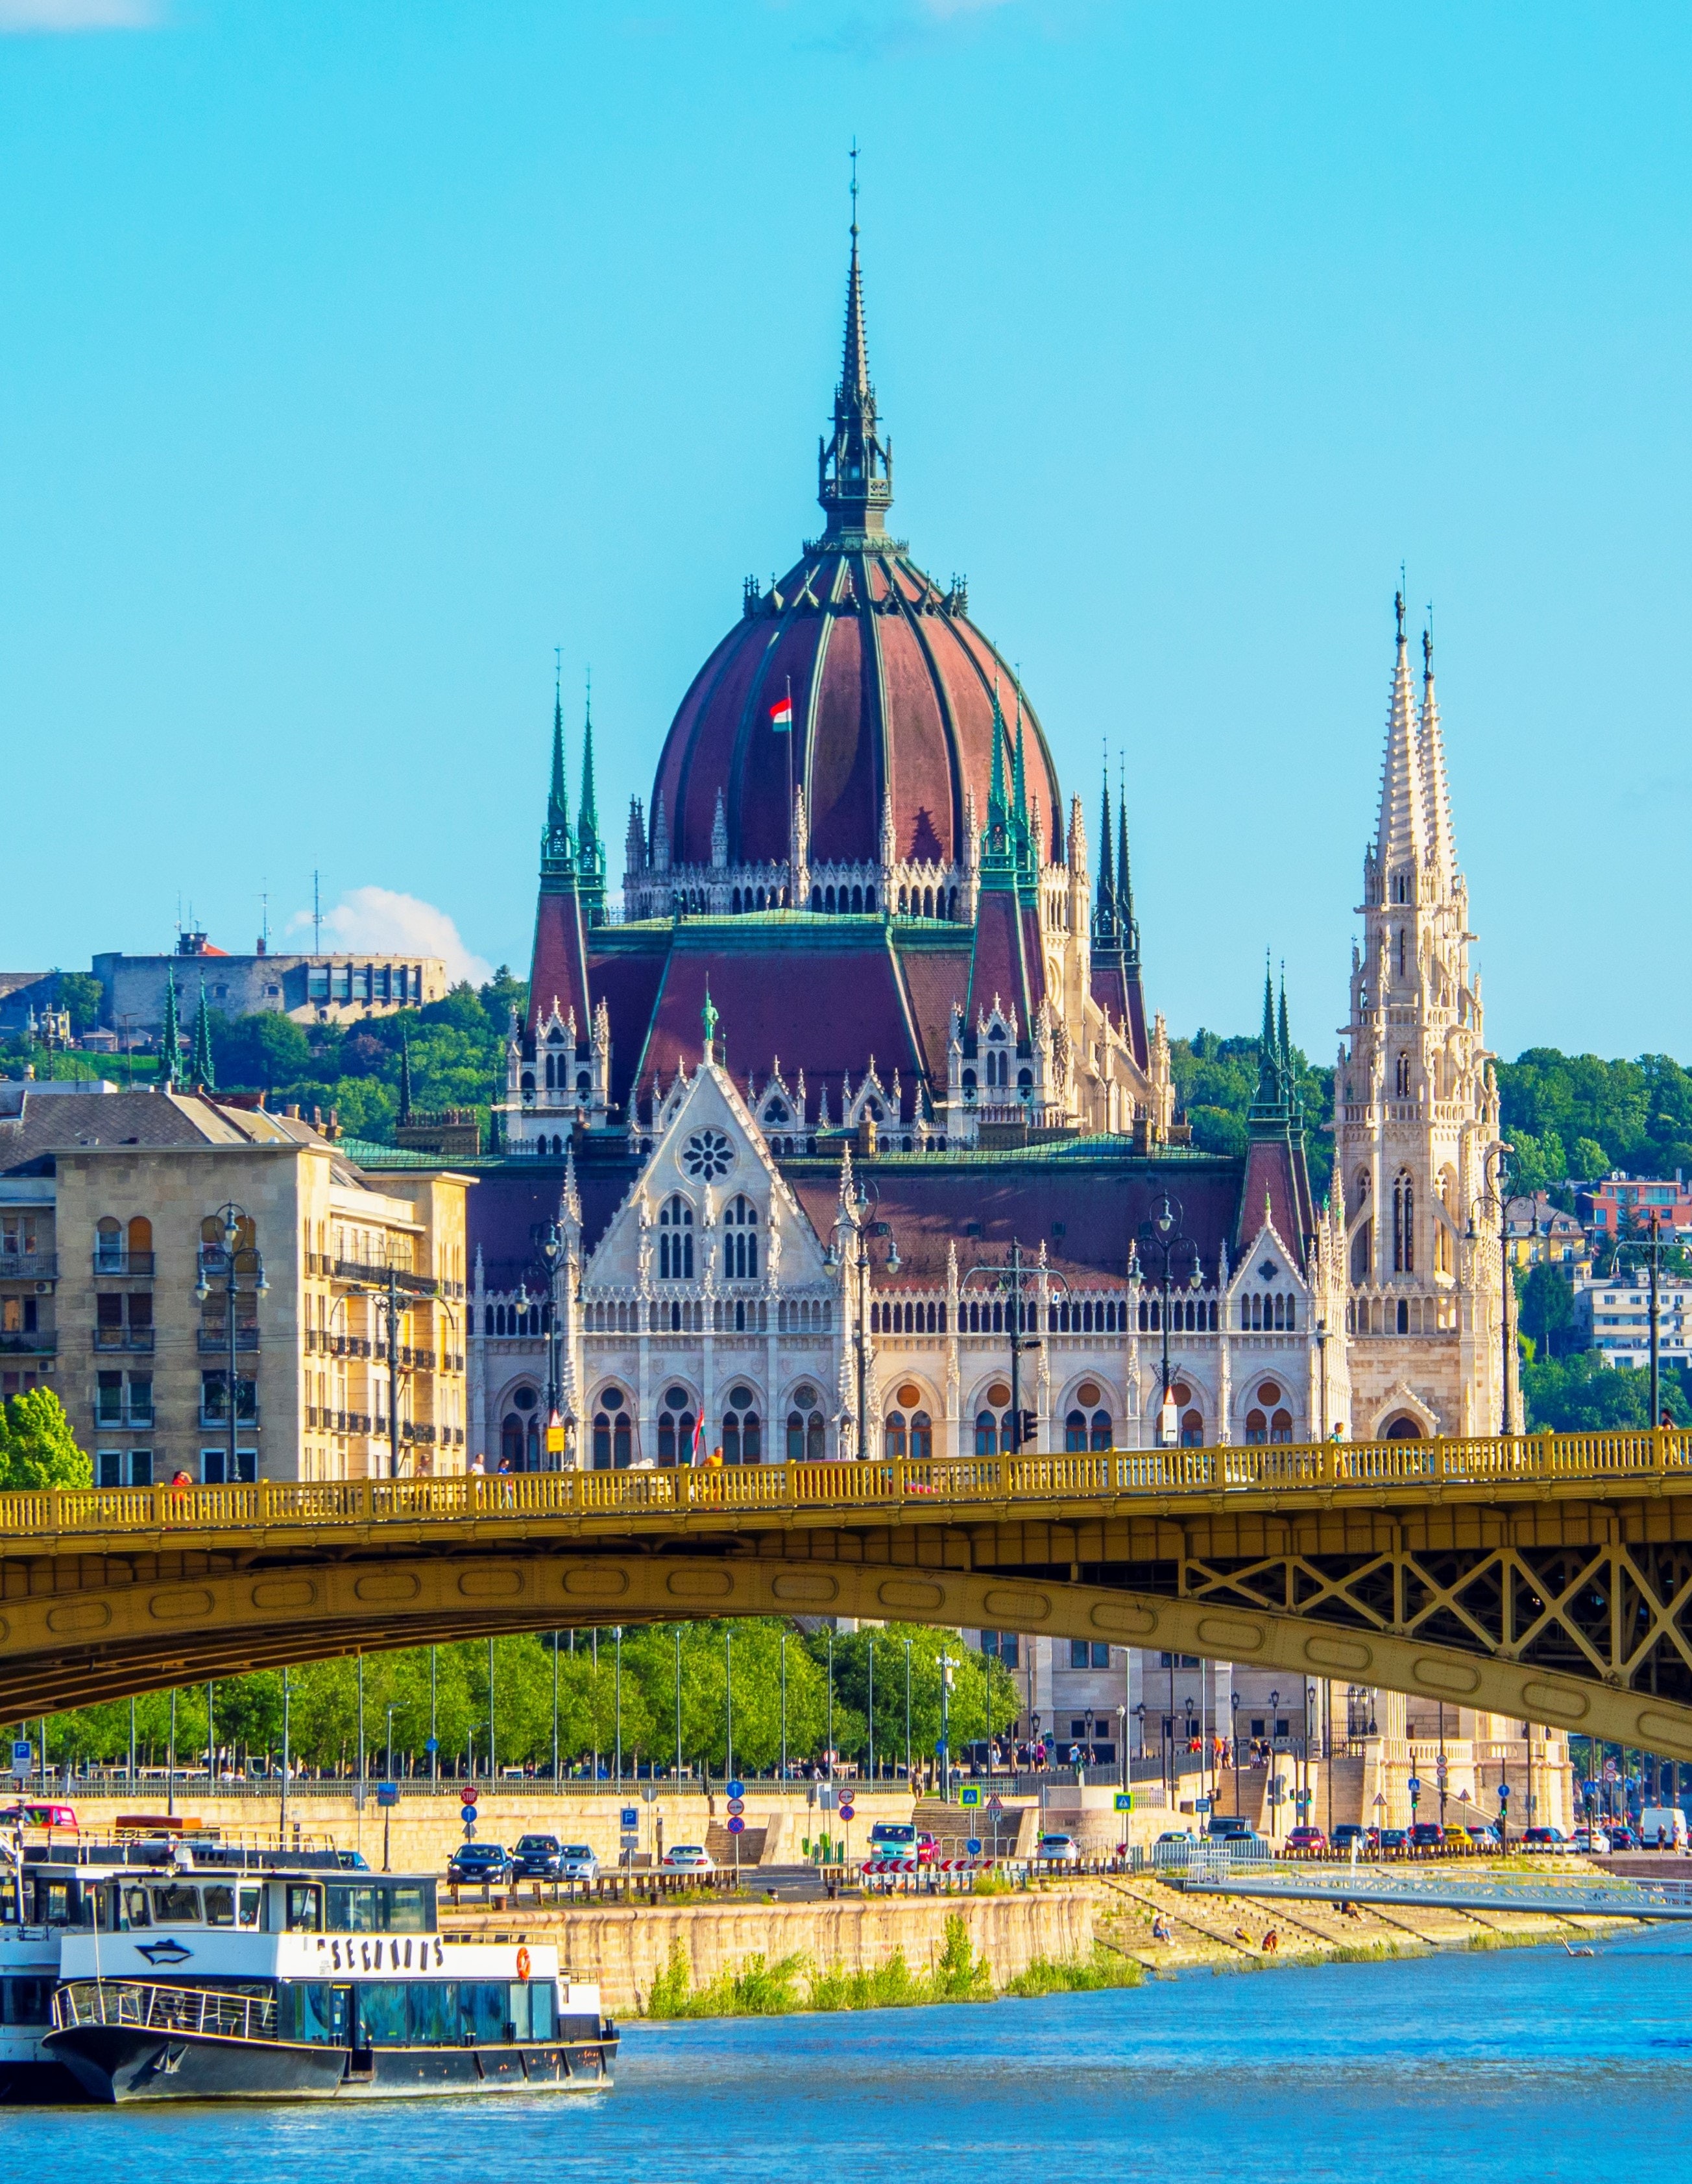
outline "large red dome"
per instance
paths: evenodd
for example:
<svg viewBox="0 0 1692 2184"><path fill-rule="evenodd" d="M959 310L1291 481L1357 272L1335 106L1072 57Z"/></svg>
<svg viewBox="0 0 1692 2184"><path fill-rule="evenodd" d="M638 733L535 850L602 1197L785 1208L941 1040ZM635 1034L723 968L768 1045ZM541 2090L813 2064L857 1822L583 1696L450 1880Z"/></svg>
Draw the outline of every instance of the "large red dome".
<svg viewBox="0 0 1692 2184"><path fill-rule="evenodd" d="M972 791L978 828L986 823L992 758L995 686L1013 738L1019 710L1027 738L1027 793L1041 805L1041 854L1048 857L1062 833L1058 778L1038 721L1008 666L968 616L961 586L943 593L884 529L891 493L891 448L880 438L865 350L857 230L853 230L842 377L835 400L835 433L821 448L819 498L829 518L824 535L768 593L748 582L741 620L719 643L694 680L673 722L657 767L651 814L656 838L662 826L671 867L710 866L720 798L730 867L785 862L789 855L788 779L805 791L812 864L880 863L885 800L891 799L895 859L924 864L964 861L966 800ZM792 738L772 727L771 711L791 690Z"/></svg>

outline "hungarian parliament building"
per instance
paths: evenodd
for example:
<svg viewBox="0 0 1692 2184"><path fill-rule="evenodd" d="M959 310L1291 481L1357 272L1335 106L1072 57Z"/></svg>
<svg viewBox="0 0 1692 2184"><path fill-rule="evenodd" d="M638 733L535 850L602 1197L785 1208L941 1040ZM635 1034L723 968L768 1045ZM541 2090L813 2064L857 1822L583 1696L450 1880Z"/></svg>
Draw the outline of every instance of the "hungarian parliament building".
<svg viewBox="0 0 1692 2184"><path fill-rule="evenodd" d="M527 1017L512 1019L495 1152L469 1196L476 1304L469 1364L472 1455L517 1468L960 1454L1494 1433L1506 1396L1495 1167L1499 1120L1452 827L1430 646L1415 672L1400 602L1378 811L1364 866L1347 1030L1334 1081L1332 1187L1315 1201L1294 1077L1283 996L1265 990L1259 1081L1242 1154L1197 1150L1178 1111L1164 1015L1147 1005L1123 797L1065 798L1033 697L970 615L965 586L936 582L888 529L894 471L868 370L857 226L852 231L841 375L819 454L820 533L767 589L747 579L737 616L686 689L627 831L620 916L612 915L589 726L572 813L561 715L556 711Z"/></svg>

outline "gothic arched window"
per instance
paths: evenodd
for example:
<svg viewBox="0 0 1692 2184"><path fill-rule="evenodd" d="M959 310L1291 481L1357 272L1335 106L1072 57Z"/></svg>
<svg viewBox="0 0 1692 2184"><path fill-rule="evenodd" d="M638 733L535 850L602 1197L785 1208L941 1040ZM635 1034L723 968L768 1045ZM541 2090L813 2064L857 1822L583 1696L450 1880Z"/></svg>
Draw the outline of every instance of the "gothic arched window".
<svg viewBox="0 0 1692 2184"><path fill-rule="evenodd" d="M666 1201L660 1214L660 1279L692 1279L694 1273L693 1211L688 1202L677 1193Z"/></svg>
<svg viewBox="0 0 1692 2184"><path fill-rule="evenodd" d="M822 1462L825 1452L824 1428L817 1388L808 1384L796 1389L786 1423L788 1462Z"/></svg>
<svg viewBox="0 0 1692 2184"><path fill-rule="evenodd" d="M692 1459L695 1422L687 1390L674 1385L666 1391L659 1413L657 1461L661 1468L690 1464Z"/></svg>
<svg viewBox="0 0 1692 2184"><path fill-rule="evenodd" d="M730 1390L723 1423L723 1451L724 1464L757 1464L762 1461L761 1423L755 1407L756 1398L751 1387L739 1383Z"/></svg>
<svg viewBox="0 0 1692 2184"><path fill-rule="evenodd" d="M1414 1271L1414 1179L1406 1170L1399 1173L1393 1185L1393 1265L1395 1272L1410 1273Z"/></svg>
<svg viewBox="0 0 1692 2184"><path fill-rule="evenodd" d="M738 1195L725 1211L724 1277L729 1279L756 1279L758 1273L758 1243L755 1231L757 1217L756 1208L744 1195Z"/></svg>
<svg viewBox="0 0 1692 2184"><path fill-rule="evenodd" d="M1410 1057L1407 1052L1402 1052L1397 1056L1395 1083L1396 1097L1407 1098L1410 1095Z"/></svg>

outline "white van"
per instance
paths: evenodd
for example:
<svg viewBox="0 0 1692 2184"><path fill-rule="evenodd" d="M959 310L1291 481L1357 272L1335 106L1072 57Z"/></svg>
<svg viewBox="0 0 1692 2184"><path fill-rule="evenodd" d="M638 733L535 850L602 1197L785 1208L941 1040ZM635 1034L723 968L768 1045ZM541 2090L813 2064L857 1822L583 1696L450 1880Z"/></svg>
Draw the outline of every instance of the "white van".
<svg viewBox="0 0 1692 2184"><path fill-rule="evenodd" d="M1645 1848L1671 1847L1682 1851L1687 1847L1689 1836L1688 1824L1684 1812L1678 1806L1645 1806L1642 1811L1639 1826L1640 1839Z"/></svg>

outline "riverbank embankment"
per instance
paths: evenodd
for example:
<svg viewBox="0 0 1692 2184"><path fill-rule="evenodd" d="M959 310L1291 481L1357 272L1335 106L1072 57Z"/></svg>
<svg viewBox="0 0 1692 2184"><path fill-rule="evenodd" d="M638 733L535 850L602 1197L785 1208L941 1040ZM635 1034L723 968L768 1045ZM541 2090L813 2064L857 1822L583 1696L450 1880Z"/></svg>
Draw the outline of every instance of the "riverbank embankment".
<svg viewBox="0 0 1692 2184"><path fill-rule="evenodd" d="M1110 1956L1153 1975L1250 1970L1320 1962L1368 1960L1442 1950L1583 1944L1592 1935L1631 1923L1505 1911L1276 1903L1187 1893L1148 1875L1053 1880L1000 1894L843 1898L814 1903L727 1902L501 1910L466 1905L444 1923L472 1936L505 1934L558 1942L573 1976L599 1982L607 2007L622 2017L645 2014L656 1993L723 1997L730 2008L734 1983L787 1964L790 1994L841 1997L833 2006L852 2006L851 1982L865 1999L950 1999L943 1992L901 1994L896 1975L885 1997L868 1991L897 1960L912 1979L938 1990L950 1935L962 1932L975 1963L987 1968L977 1990L999 1992L1052 1970L1088 1969Z"/></svg>

